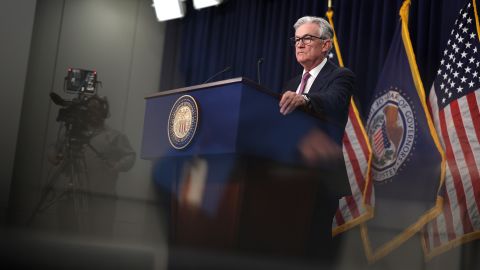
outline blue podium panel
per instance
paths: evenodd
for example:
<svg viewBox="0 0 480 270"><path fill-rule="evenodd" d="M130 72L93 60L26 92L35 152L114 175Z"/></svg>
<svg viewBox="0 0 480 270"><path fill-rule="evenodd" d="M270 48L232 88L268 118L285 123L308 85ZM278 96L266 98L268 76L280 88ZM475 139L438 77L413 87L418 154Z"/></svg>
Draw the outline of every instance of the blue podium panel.
<svg viewBox="0 0 480 270"><path fill-rule="evenodd" d="M299 159L298 152L298 144L302 137L311 129L321 125L319 120L303 112L298 110L286 116L279 113L278 99L261 87L243 77L219 82L170 91L163 92L147 98L141 157L145 159L153 159L165 157L176 157L215 154L232 154L251 155L270 159L282 162L296 163ZM192 140L188 146L183 149L177 149L170 144L168 137L168 126L169 116L176 101L185 94L194 98L198 106L198 126Z"/></svg>
<svg viewBox="0 0 480 270"><path fill-rule="evenodd" d="M238 126L236 121L239 117L239 113L241 92L242 84L229 84L206 88L196 89L192 91L184 91L153 97L147 99L144 126L144 130L141 156L145 159L151 159L164 157L185 156L191 156L207 154L213 154L234 153ZM183 95L190 95L195 99L198 105L199 120L196 132L189 146L183 149L175 149L170 143L168 137L168 122L170 113L175 101Z"/></svg>

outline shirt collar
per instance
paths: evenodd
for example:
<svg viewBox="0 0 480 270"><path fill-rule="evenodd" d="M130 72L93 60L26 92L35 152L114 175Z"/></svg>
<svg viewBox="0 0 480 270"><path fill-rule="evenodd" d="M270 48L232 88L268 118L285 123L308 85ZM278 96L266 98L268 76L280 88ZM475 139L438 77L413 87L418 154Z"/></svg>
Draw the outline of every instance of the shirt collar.
<svg viewBox="0 0 480 270"><path fill-rule="evenodd" d="M309 72L311 76L310 77L314 79L315 79L325 65L327 61L327 57L325 57L323 61L321 63L311 70ZM306 73L306 72L304 69L302 75Z"/></svg>

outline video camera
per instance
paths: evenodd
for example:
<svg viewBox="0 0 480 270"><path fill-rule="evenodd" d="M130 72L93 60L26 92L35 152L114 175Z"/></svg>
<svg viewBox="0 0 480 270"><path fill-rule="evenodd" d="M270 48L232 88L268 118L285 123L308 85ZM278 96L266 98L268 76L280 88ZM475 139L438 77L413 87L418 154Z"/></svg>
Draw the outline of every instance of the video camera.
<svg viewBox="0 0 480 270"><path fill-rule="evenodd" d="M97 75L96 71L80 69L78 68L69 68L67 75L65 78L64 91L71 94L77 94L77 96L70 100L66 100L54 92L50 93L51 100L57 105L63 107L59 109L56 121L64 123L66 128L66 135L71 143L75 144L82 145L88 142L92 132L89 130L91 119L91 113L89 110L88 104L91 99L96 99L106 111L105 115L105 119L108 113L108 103L106 99L96 95L97 91L97 85L102 83L97 80Z"/></svg>

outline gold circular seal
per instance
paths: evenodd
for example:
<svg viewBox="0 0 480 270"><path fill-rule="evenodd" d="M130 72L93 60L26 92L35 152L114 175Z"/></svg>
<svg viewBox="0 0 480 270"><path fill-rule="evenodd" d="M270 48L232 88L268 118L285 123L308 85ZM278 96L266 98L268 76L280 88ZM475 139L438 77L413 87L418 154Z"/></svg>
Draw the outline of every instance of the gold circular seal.
<svg viewBox="0 0 480 270"><path fill-rule="evenodd" d="M195 134L198 122L198 106L195 100L192 96L188 95L184 95L177 99L172 108L169 116L168 125L168 136L170 143L174 148L178 149L182 149L188 146L192 140Z"/></svg>

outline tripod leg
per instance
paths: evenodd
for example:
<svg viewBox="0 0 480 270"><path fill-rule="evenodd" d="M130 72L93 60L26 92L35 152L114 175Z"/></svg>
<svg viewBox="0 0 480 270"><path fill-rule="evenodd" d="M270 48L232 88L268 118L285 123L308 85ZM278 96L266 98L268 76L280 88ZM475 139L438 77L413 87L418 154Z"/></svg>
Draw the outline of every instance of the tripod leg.
<svg viewBox="0 0 480 270"><path fill-rule="evenodd" d="M54 195L54 189L60 177L71 164L71 160L67 159L62 161L62 162L54 172L47 180L46 185L41 192L39 201L35 207L30 217L27 222L27 225L31 225L34 221L38 213L44 211L56 202L58 198L54 198L48 201L49 196Z"/></svg>
<svg viewBox="0 0 480 270"><path fill-rule="evenodd" d="M70 192L71 198L73 205L73 212L75 213L75 217L78 229L82 231L91 231L90 225L91 221L89 217L89 196L88 192L90 191L88 173L85 157L83 155L75 158L71 168L70 177L71 180L70 185Z"/></svg>

